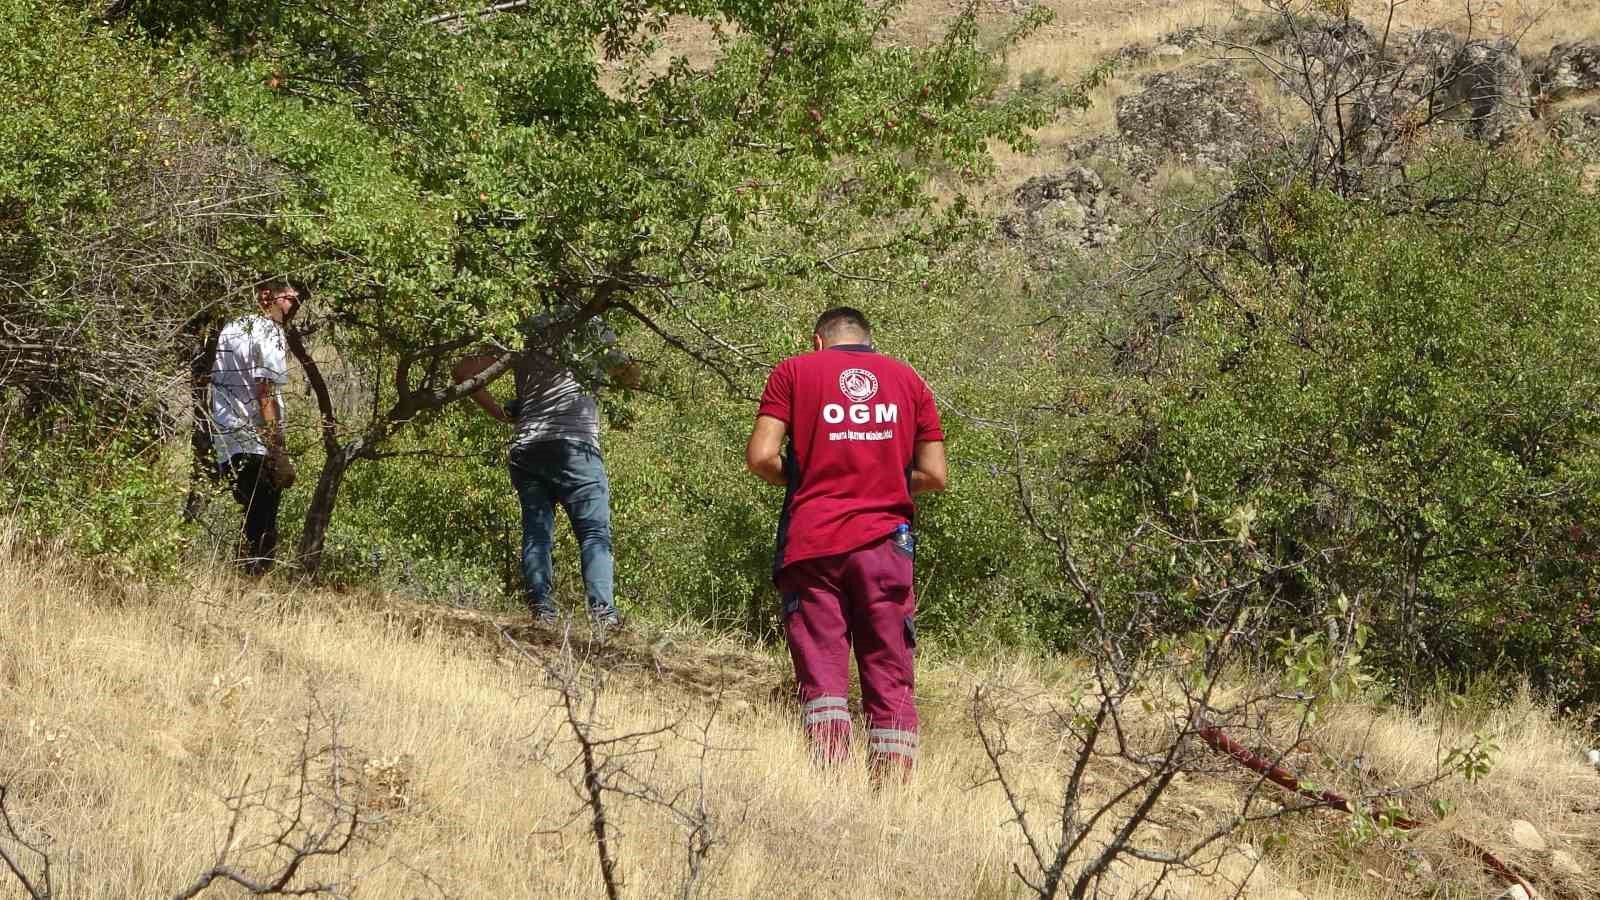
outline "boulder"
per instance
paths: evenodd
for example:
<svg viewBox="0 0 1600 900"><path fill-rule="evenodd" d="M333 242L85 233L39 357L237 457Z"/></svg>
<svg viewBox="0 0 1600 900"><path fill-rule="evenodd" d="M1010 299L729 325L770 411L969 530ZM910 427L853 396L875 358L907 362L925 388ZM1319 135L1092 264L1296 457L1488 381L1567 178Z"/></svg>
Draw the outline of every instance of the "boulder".
<svg viewBox="0 0 1600 900"><path fill-rule="evenodd" d="M1163 59L1173 59L1181 57L1205 40L1206 31L1198 26L1174 31L1164 35L1153 45L1136 44L1123 47L1116 53L1116 60L1125 65L1138 65Z"/></svg>
<svg viewBox="0 0 1600 900"><path fill-rule="evenodd" d="M1450 98L1464 105L1469 115L1469 131L1477 138L1491 144L1499 144L1532 119L1532 108L1528 77L1517 49L1511 41L1502 39L1495 41L1472 41L1463 46L1452 63L1449 90Z"/></svg>
<svg viewBox="0 0 1600 900"><path fill-rule="evenodd" d="M1222 63L1211 63L1153 75L1146 79L1141 92L1118 99L1115 113L1118 129L1127 144L1158 155L1171 155L1202 166L1224 168L1248 156L1260 140L1263 117L1260 106L1242 75Z"/></svg>
<svg viewBox="0 0 1600 900"><path fill-rule="evenodd" d="M1390 43L1388 63L1399 86L1420 96L1427 97L1447 87L1463 43L1454 33L1441 29L1423 29L1401 35Z"/></svg>
<svg viewBox="0 0 1600 900"><path fill-rule="evenodd" d="M1366 93L1355 98L1349 135L1368 162L1389 161L1400 156L1410 146L1429 114L1429 108L1425 96L1403 87L1395 87L1391 90Z"/></svg>
<svg viewBox="0 0 1600 900"><path fill-rule="evenodd" d="M1562 110L1546 117L1550 134L1566 152L1586 161L1600 161L1600 101L1577 109ZM1595 757L1590 763L1600 770L1600 751L1590 751L1595 753Z"/></svg>
<svg viewBox="0 0 1600 900"><path fill-rule="evenodd" d="M1535 72L1535 93L1543 99L1559 100L1600 90L1600 43L1562 43L1553 48L1544 63Z"/></svg>
<svg viewBox="0 0 1600 900"><path fill-rule="evenodd" d="M1509 834L1513 842L1524 849L1539 851L1544 851L1548 849L1548 843L1532 823L1520 819L1512 821L1508 827Z"/></svg>
<svg viewBox="0 0 1600 900"><path fill-rule="evenodd" d="M1289 76L1280 83L1286 91L1302 95L1311 89L1319 99L1348 88L1370 78L1378 57L1378 43L1369 28L1359 20L1351 18L1324 19L1312 17L1275 17L1254 38L1254 44L1268 49L1289 68Z"/></svg>
<svg viewBox="0 0 1600 900"><path fill-rule="evenodd" d="M1120 229L1110 218L1105 185L1098 174L1085 166L1073 166L1060 173L1033 177L1024 182L1014 193L1015 210L1002 216L998 222L1001 233L1015 240L1024 241L1047 256L1060 249L1089 249L1102 247L1115 241Z"/></svg>
<svg viewBox="0 0 1600 900"><path fill-rule="evenodd" d="M1550 862L1553 869L1562 875L1575 878L1583 876L1585 872L1584 868L1569 851L1555 851L1551 854Z"/></svg>
<svg viewBox="0 0 1600 900"><path fill-rule="evenodd" d="M1064 148L1066 159L1073 163L1082 164L1098 163L1102 165L1109 164L1132 175L1138 183L1147 185L1157 172L1159 160L1148 151L1131 144L1117 133L1100 133L1072 142Z"/></svg>
<svg viewBox="0 0 1600 900"><path fill-rule="evenodd" d="M1207 33L1204 27L1194 26L1170 32L1162 37L1160 43L1164 45L1175 46L1187 51L1207 40Z"/></svg>

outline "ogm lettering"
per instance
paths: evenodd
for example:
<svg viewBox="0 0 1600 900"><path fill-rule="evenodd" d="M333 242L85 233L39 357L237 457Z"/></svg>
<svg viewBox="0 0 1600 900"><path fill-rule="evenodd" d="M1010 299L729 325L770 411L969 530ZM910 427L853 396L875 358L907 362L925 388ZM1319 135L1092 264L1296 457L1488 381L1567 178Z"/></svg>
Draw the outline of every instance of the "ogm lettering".
<svg viewBox="0 0 1600 900"><path fill-rule="evenodd" d="M829 403L822 407L822 419L829 424L842 424L848 415L849 421L854 424L866 424L870 422L877 424L896 423L898 419L897 403L874 404L870 407L864 403L851 404L848 408L838 403Z"/></svg>

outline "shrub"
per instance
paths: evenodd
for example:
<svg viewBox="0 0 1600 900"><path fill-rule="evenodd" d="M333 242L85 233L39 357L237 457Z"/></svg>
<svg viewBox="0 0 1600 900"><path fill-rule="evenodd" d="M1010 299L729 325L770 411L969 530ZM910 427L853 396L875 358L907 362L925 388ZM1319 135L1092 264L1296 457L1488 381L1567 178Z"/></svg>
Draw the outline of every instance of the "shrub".
<svg viewBox="0 0 1600 900"><path fill-rule="evenodd" d="M1600 660L1592 605L1597 587L1592 523L1600 503L1600 403L1592 350L1600 339L1591 275L1600 257L1600 200L1577 189L1576 173L1557 160L1522 161L1472 148L1446 148L1413 173L1406 189L1378 197L1342 197L1295 181L1251 199L1239 216L1262 236L1213 259L1213 279L1179 296L1157 360L1134 375L1116 372L1113 356L1101 353L1092 395L1107 426L1096 440L1100 459L1118 459L1063 500L1089 512L1079 531L1127 537L1144 521L1177 530L1192 519L1302 567L1272 585L1292 606L1281 627L1320 627L1337 597L1346 596L1374 631L1370 652L1395 676L1504 670L1527 675L1565 701L1595 699ZM1188 627L1178 569L1116 573L1113 544L1099 559L1130 590L1166 590L1178 629ZM1105 410L1114 397L1131 413L1118 419Z"/></svg>

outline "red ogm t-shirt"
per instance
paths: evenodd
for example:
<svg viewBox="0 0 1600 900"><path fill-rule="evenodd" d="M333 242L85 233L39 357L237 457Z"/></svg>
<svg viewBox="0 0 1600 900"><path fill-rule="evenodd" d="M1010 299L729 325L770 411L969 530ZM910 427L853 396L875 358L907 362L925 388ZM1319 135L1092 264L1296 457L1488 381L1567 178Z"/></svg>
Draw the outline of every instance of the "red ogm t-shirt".
<svg viewBox="0 0 1600 900"><path fill-rule="evenodd" d="M866 345L841 345L784 360L770 374L757 413L784 421L789 434L788 491L780 524L774 571L794 562L853 551L891 534L898 525L910 523L915 513L908 480L915 443L945 439L933 397L925 381L907 363L879 354Z"/></svg>

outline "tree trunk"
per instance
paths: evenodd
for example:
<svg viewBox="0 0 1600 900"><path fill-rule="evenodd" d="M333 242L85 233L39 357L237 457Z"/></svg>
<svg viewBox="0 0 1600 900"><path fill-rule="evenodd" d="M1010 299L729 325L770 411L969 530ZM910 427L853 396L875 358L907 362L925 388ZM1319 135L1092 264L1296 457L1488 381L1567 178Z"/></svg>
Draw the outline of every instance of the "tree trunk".
<svg viewBox="0 0 1600 900"><path fill-rule="evenodd" d="M306 575L315 575L320 568L327 533L337 504L338 494L348 468L360 455L366 439L357 439L340 447L328 456L320 473L314 493L306 514L297 550L297 564Z"/></svg>
<svg viewBox="0 0 1600 900"><path fill-rule="evenodd" d="M325 461L304 520L297 551L297 564L306 575L315 575L320 568L327 533L337 504L338 494L348 468L370 443L365 435L342 444L338 440L338 423L333 401L324 376L305 344L305 335L298 324L291 323L285 330L288 347L300 364L315 397L319 411L319 430L325 454Z"/></svg>

